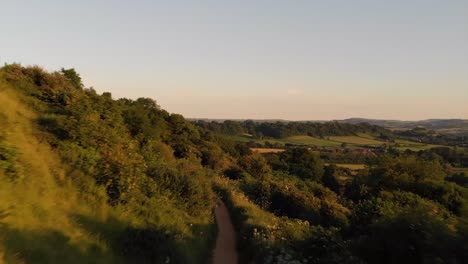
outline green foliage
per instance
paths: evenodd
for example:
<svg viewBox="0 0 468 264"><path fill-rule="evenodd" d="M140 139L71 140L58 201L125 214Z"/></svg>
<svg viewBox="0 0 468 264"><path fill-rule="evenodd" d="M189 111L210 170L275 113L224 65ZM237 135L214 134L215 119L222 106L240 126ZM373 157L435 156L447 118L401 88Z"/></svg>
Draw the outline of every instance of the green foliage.
<svg viewBox="0 0 468 264"><path fill-rule="evenodd" d="M333 228L327 229L320 226L312 230L306 239L301 242L300 246L307 258L309 263L363 263L358 257L354 256L351 247L350 242L343 239L339 233L339 229Z"/></svg>
<svg viewBox="0 0 468 264"><path fill-rule="evenodd" d="M336 194L331 191L320 184L313 181L303 181L293 176L275 173L275 178L269 179L257 180L253 178L245 178L240 183L240 187L250 199L262 208L270 211L278 215L305 220L313 224L320 224L326 226L346 226L348 222L347 216L350 211L341 205Z"/></svg>
<svg viewBox="0 0 468 264"><path fill-rule="evenodd" d="M438 202L445 206L449 210L458 215L462 213L464 207L468 206L466 202L467 193L465 189L461 188L455 184L444 181L427 181L414 186L413 192L427 198Z"/></svg>
<svg viewBox="0 0 468 264"><path fill-rule="evenodd" d="M109 93L99 95L92 89L85 89L78 74L72 69L59 72L48 73L38 67L23 67L19 65L8 65L0 69L0 113L0 182L2 199L0 203L0 262L3 257L13 263L126 263L188 263L204 263L209 258L212 239L214 235L211 214L213 199L210 182L211 170L202 166L200 146L208 146L203 155L214 159L222 152L218 146L202 140L197 128L178 115L171 115L160 109L152 99L142 98L135 101L125 99L114 101ZM215 160L204 165L223 168L222 160ZM3 219L3 209L11 207L5 215L7 220Z"/></svg>
<svg viewBox="0 0 468 264"><path fill-rule="evenodd" d="M293 148L279 154L277 160L272 160L271 162L273 169L282 171L286 171L303 179L309 179L317 181L321 181L324 173L324 164L318 155L305 148Z"/></svg>
<svg viewBox="0 0 468 264"><path fill-rule="evenodd" d="M425 180L441 180L446 176L440 163L436 161L427 161L418 159L413 156L402 156L402 157L384 162L372 168L370 172L371 177L376 178L374 180L378 184L380 183L386 186L390 186L393 184L404 184L416 182L421 182ZM403 177L407 179L402 183L400 180L396 181L394 177Z"/></svg>
<svg viewBox="0 0 468 264"><path fill-rule="evenodd" d="M393 140L393 134L384 129L366 124L352 125L333 122L323 123L291 122L260 123L251 121L201 122L191 123L178 114L170 114L159 107L155 100L147 98L113 100L110 93L97 94L92 88L85 88L78 73L72 69L49 73L37 66L29 67L11 63L0 70L0 261L18 263L207 263L214 234L212 210L214 198L213 187L229 207L236 227L242 263L433 263L461 263L466 255L467 213L467 194L465 174L454 174L451 165L464 164L463 150L442 148L416 153L409 151L402 153L395 148L360 150L373 154L359 156L353 146L341 151L330 151L326 148L340 143L322 144L324 135L344 143L357 140L371 144L378 134L380 139ZM312 150L286 144L286 138L294 135L309 135L295 140L313 140L325 148ZM271 147L281 146L286 151L264 155L250 151L251 140L258 140ZM355 162L359 170L324 164L323 158L329 163L346 160ZM241 135L246 144L232 139ZM227 178L212 176L223 173Z"/></svg>
<svg viewBox="0 0 468 264"><path fill-rule="evenodd" d="M463 187L468 188L468 175L464 172L459 172L461 173L456 173L446 178L447 181L456 183L457 184Z"/></svg>
<svg viewBox="0 0 468 264"><path fill-rule="evenodd" d="M355 207L350 217L350 224L349 231L358 234L365 234L370 231L369 226L378 221L381 217L394 215L404 210L409 210L417 208L430 212L435 216L443 219L447 219L451 218L451 214L439 204L423 198L411 192L393 192L383 191L378 196L365 200L360 201Z"/></svg>
<svg viewBox="0 0 468 264"><path fill-rule="evenodd" d="M358 250L366 261L373 263L445 263L449 262L457 263L461 263L463 259L457 259L456 248L460 246L456 244L456 234L442 220L435 217L428 212L417 208L413 208L410 210L405 210L394 215L382 217L370 227L370 234L362 239Z"/></svg>
<svg viewBox="0 0 468 264"><path fill-rule="evenodd" d="M248 173L254 177L261 180L266 179L270 176L271 173L271 169L266 160L260 155L262 154L255 153L250 154L252 155L244 156L242 157L239 162L242 168Z"/></svg>
<svg viewBox="0 0 468 264"><path fill-rule="evenodd" d="M333 164L333 165L326 166L324 170L324 174L322 180L324 186L325 186L336 193L340 193L340 186L339 181L337 175L337 166Z"/></svg>
<svg viewBox="0 0 468 264"><path fill-rule="evenodd" d="M124 110L122 115L127 126L132 136L138 138L142 143L150 140L157 140L166 139L168 135L169 124L165 121L169 118L169 114L165 111L161 110L160 108L154 100L147 98L140 98L135 101L133 101L126 99L121 99L120 101L123 105Z"/></svg>
<svg viewBox="0 0 468 264"><path fill-rule="evenodd" d="M68 69L61 68L61 72L70 83L72 85L76 88L78 89L82 89L83 88L83 84L80 76L75 70L74 68Z"/></svg>
<svg viewBox="0 0 468 264"><path fill-rule="evenodd" d="M387 160L371 168L369 172L354 178L352 182L348 184L346 192L347 196L354 200L366 199L378 193L382 190L402 190L412 192L426 198L440 203L454 213L460 215L463 209L466 205L466 191L455 184L444 181L445 173L438 161L430 161L420 160L413 156L403 156L396 158Z"/></svg>
<svg viewBox="0 0 468 264"><path fill-rule="evenodd" d="M352 255L351 248L348 242L343 239L336 228L325 228L318 226L313 226L307 221L285 217L279 217L261 209L244 196L237 187L235 182L224 179L217 179L215 185L216 189L224 199L232 214L233 221L239 233L239 245L241 256L240 263L342 263L360 263L358 258Z"/></svg>

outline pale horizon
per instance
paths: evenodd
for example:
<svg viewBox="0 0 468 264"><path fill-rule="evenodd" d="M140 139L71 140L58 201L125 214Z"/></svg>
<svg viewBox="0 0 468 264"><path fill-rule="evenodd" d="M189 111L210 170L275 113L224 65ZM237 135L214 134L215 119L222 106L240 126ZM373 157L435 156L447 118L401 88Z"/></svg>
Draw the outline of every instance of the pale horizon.
<svg viewBox="0 0 468 264"><path fill-rule="evenodd" d="M362 1L299 1L295 2L247 1L231 2L209 1L201 3L174 1L167 3L148 1L83 1L72 3L60 1L3 2L0 29L5 37L0 44L0 64L19 62L24 65L39 65L50 71L74 67L80 74L86 87L94 87L99 93L111 92L114 98L130 98L147 97L155 99L162 108L172 113L179 113L188 118L214 119L340 120L350 118L364 118L388 120L468 119L468 1Z"/></svg>

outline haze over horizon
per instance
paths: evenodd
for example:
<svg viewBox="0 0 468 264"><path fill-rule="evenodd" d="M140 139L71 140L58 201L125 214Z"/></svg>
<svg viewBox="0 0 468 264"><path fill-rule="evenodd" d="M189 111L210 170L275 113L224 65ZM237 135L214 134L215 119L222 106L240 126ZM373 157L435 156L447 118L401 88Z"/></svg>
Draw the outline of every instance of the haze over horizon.
<svg viewBox="0 0 468 264"><path fill-rule="evenodd" d="M454 118L468 119L468 0L441 1L424 0L404 1L298 1L294 2L272 1L201 2L183 1L160 2L156 1L82 1L74 3L48 0L7 2L1 4L0 29L4 36L0 44L0 64L18 62L24 65L37 64L49 70L73 67L80 73L86 86L92 86L99 92L111 92L115 98L124 97L130 98L147 97L153 98L166 110L192 118L314 120L334 120L354 117L380 119L411 120Z"/></svg>

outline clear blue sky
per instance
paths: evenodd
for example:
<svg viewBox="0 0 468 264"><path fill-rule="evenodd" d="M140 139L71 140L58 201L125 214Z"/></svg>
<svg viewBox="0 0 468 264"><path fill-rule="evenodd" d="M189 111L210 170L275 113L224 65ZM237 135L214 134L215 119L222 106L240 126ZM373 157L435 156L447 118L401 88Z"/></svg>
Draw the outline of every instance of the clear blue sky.
<svg viewBox="0 0 468 264"><path fill-rule="evenodd" d="M81 74L86 86L92 86L99 92L110 91L114 97L152 97L167 111L183 114L187 117L231 118L336 119L355 117L390 119L468 118L468 0L360 0L236 1L23 1L0 2L0 63L20 62L24 65L38 64L49 70L71 67L76 68Z"/></svg>

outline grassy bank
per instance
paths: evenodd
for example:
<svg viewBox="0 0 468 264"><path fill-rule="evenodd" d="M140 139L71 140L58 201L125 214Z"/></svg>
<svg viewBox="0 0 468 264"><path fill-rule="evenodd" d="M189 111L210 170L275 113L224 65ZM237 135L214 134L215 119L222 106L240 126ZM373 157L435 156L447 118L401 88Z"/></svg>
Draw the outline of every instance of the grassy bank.
<svg viewBox="0 0 468 264"><path fill-rule="evenodd" d="M161 196L150 199L136 199L125 204L111 206L107 203L108 197L104 186L97 187L92 178L87 177L62 161L59 154L46 141L48 135L37 127L38 112L32 110L27 98L17 92L2 80L0 75L0 263L167 263L206 263L210 257L211 249L215 236L214 220L211 212L203 213L195 217L178 207L177 201L169 197Z"/></svg>

